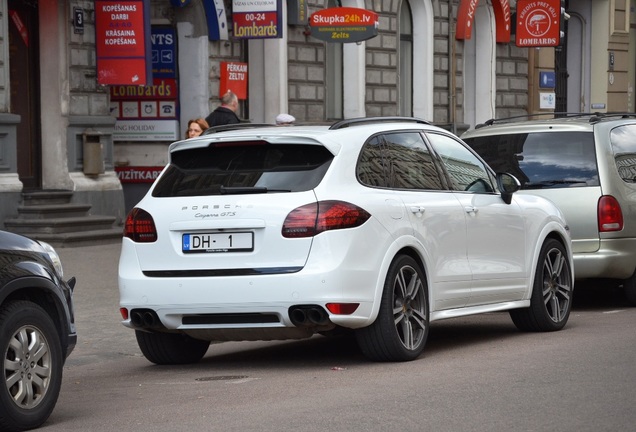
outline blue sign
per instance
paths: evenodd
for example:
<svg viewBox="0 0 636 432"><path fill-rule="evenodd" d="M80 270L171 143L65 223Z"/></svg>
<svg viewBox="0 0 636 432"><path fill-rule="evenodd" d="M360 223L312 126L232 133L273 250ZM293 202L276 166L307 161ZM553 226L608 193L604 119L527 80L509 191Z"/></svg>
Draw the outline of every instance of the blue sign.
<svg viewBox="0 0 636 432"><path fill-rule="evenodd" d="M151 31L151 47L152 69L153 77L160 78L177 78L176 39L176 35L174 27L162 26L152 26Z"/></svg>
<svg viewBox="0 0 636 432"><path fill-rule="evenodd" d="M539 81L539 87L542 88L555 88L556 79L555 76L555 72L540 72Z"/></svg>

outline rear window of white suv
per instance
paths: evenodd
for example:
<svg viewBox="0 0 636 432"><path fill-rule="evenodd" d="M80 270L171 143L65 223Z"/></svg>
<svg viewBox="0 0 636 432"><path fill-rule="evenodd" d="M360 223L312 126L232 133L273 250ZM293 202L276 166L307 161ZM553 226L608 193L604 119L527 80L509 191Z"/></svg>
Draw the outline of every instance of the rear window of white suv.
<svg viewBox="0 0 636 432"><path fill-rule="evenodd" d="M333 158L333 154L320 145L283 144L272 144L262 141L245 141L247 142L215 143L205 147L190 148L172 152L169 166L159 179L152 193L152 197L172 197L251 193L284 192L294 192L311 190L319 184Z"/></svg>
<svg viewBox="0 0 636 432"><path fill-rule="evenodd" d="M566 188L573 187L598 186L599 180L593 134L586 132L553 132L522 133L470 138L464 140L497 172L508 172L516 176L520 181L523 189Z"/></svg>

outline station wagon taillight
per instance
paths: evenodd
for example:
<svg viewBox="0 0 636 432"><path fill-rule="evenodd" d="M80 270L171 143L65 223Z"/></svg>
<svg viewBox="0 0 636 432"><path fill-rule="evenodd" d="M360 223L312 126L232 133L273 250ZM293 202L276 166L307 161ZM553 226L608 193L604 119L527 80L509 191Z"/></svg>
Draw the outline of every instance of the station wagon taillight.
<svg viewBox="0 0 636 432"><path fill-rule="evenodd" d="M616 199L612 195L601 196L598 202L598 226L599 232L604 232L619 231L623 229L623 217L620 205Z"/></svg>
<svg viewBox="0 0 636 432"><path fill-rule="evenodd" d="M144 210L139 208L133 208L128 215L125 223L124 232L124 236L138 243L146 243L155 242L157 239L157 231L152 216Z"/></svg>
<svg viewBox="0 0 636 432"><path fill-rule="evenodd" d="M340 201L320 201L320 202L308 204L297 208L291 211L286 218L282 228L282 236L288 238L300 238L311 237L325 231L357 227L363 224L370 218L370 214L363 209L351 203Z"/></svg>

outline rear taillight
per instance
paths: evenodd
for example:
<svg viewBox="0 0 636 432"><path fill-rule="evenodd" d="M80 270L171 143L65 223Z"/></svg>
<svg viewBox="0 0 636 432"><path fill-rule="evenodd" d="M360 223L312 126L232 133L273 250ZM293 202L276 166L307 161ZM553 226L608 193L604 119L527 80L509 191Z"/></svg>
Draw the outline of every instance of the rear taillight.
<svg viewBox="0 0 636 432"><path fill-rule="evenodd" d="M363 209L348 202L336 201L320 201L320 202L308 204L297 208L290 212L285 220L282 230L283 237L290 238L301 238L314 236L324 231L358 227L363 224L370 218L370 214Z"/></svg>
<svg viewBox="0 0 636 432"><path fill-rule="evenodd" d="M157 239L157 231L152 216L147 212L139 208L134 208L129 213L126 220L124 230L124 237L129 238L135 242L144 243L155 242Z"/></svg>
<svg viewBox="0 0 636 432"><path fill-rule="evenodd" d="M598 226L599 232L604 232L619 231L623 229L623 217L621 207L617 200L613 196L607 195L600 198L598 202Z"/></svg>

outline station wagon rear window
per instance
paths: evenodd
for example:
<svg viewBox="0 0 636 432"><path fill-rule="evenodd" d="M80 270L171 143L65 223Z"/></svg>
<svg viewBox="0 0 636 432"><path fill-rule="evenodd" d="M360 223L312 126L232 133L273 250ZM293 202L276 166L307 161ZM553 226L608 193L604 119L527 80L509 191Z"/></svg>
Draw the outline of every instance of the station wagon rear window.
<svg viewBox="0 0 636 432"><path fill-rule="evenodd" d="M262 141L250 141L231 143L213 143L206 147L181 150L172 153L170 164L153 189L152 196L159 197L199 196L229 194L294 192L311 190L319 184L333 159L333 154L320 145L290 144L272 144Z"/></svg>
<svg viewBox="0 0 636 432"><path fill-rule="evenodd" d="M618 127L613 129L610 136L611 145L617 167L618 172L623 181L630 183L636 183L636 125L632 124Z"/></svg>
<svg viewBox="0 0 636 432"><path fill-rule="evenodd" d="M593 134L586 132L553 132L523 133L470 138L464 140L497 172L507 172L512 174L520 180L523 189L565 188L574 187L599 186L599 181Z"/></svg>

